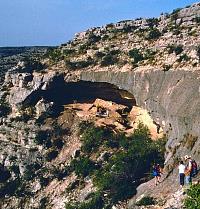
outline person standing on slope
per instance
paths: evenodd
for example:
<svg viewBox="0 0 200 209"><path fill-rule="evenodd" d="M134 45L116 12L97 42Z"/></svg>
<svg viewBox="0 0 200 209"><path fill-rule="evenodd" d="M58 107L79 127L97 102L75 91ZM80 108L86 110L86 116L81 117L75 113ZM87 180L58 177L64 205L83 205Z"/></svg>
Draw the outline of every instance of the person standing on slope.
<svg viewBox="0 0 200 209"><path fill-rule="evenodd" d="M191 156L186 155L185 157L184 157L187 162L187 163L185 170L184 174L185 172L185 181L186 185L189 185L191 183L191 179L192 165L192 161Z"/></svg>
<svg viewBox="0 0 200 209"><path fill-rule="evenodd" d="M159 164L154 164L153 169L153 175L155 178L155 184L156 186L159 182L160 184L161 172L162 174L161 168Z"/></svg>
<svg viewBox="0 0 200 209"><path fill-rule="evenodd" d="M185 171L185 167L186 168L183 162L184 161L180 161L180 164L178 168L179 172L179 180L181 188L185 185L184 184L185 174L184 175Z"/></svg>

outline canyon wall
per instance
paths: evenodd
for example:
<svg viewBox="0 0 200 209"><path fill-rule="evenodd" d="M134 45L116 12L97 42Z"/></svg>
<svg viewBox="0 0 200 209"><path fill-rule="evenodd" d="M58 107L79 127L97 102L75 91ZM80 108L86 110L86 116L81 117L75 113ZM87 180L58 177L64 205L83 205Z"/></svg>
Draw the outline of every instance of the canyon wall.
<svg viewBox="0 0 200 209"><path fill-rule="evenodd" d="M161 125L167 135L168 141L166 146L167 150L166 155L166 164L173 165L173 163L178 158L182 157L186 154L192 155L196 160L200 162L200 154L198 150L200 143L199 137L200 135L200 128L199 130L200 121L200 72L196 71L194 72L185 70L167 71L168 72L153 70L152 69L147 71L127 71L123 72L109 71L82 71L80 75L80 79L85 81L106 82L116 85L121 88L130 92L134 95L137 105L147 109L155 121Z"/></svg>

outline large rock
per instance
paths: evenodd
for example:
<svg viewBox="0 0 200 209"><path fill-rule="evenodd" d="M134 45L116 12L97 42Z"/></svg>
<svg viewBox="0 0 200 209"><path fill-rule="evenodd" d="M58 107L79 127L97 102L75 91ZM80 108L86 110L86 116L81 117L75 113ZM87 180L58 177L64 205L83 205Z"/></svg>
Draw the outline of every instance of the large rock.
<svg viewBox="0 0 200 209"><path fill-rule="evenodd" d="M13 116L17 115L18 110L24 105L33 105L33 103L37 103L40 99L42 95L42 91L43 91L47 90L50 86L60 75L60 74L53 71L46 73L13 73L12 71L8 71L5 76L4 89L5 89L9 92L7 99L12 108Z"/></svg>

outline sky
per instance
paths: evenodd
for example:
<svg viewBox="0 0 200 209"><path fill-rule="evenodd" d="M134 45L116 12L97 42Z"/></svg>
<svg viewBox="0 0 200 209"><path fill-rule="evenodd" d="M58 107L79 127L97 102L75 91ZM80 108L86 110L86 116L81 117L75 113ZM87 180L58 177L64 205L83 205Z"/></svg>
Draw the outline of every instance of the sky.
<svg viewBox="0 0 200 209"><path fill-rule="evenodd" d="M109 23L114 23L123 20L127 20L142 17L157 17L163 12L170 12L174 9L183 7L199 1L187 0L0 0L0 46L31 46L38 45L53 46L62 44L73 38L75 33L87 30L88 28L102 26Z"/></svg>

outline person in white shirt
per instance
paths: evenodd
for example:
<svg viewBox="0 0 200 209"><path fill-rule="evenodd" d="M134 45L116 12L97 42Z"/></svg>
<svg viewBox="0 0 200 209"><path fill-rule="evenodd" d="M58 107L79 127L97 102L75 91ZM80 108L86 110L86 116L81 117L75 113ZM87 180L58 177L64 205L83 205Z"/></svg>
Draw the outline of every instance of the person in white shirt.
<svg viewBox="0 0 200 209"><path fill-rule="evenodd" d="M180 161L180 164L178 168L179 172L179 176L180 186L183 187L184 185L185 173L184 175L185 169L185 164L184 166L183 161Z"/></svg>

